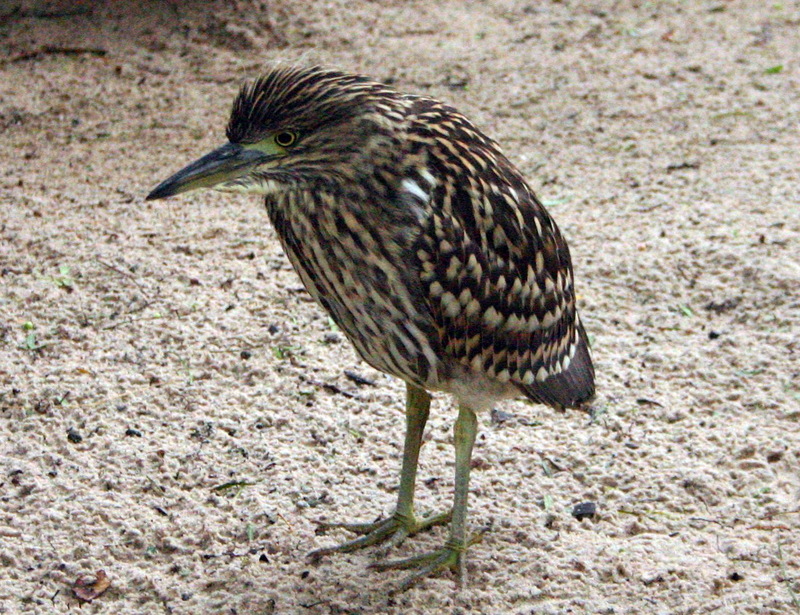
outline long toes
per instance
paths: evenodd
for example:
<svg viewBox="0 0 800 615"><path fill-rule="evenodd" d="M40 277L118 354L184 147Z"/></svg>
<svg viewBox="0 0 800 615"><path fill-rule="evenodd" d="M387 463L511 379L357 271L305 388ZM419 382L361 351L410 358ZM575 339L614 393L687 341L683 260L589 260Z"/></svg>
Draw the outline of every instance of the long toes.
<svg viewBox="0 0 800 615"><path fill-rule="evenodd" d="M446 550L433 555L426 564L421 567L416 571L402 580L392 594L400 593L405 591L419 582L445 569L455 570L460 580L463 576L463 557L461 552Z"/></svg>
<svg viewBox="0 0 800 615"><path fill-rule="evenodd" d="M378 570L405 569L416 568L430 561L438 559L438 553L426 553L408 558L393 560L372 562L368 567Z"/></svg>
<svg viewBox="0 0 800 615"><path fill-rule="evenodd" d="M443 562L439 560L434 560L431 563L405 578L398 584L397 588L389 592L392 594L398 594L406 591L424 579L438 572L443 566Z"/></svg>
<svg viewBox="0 0 800 615"><path fill-rule="evenodd" d="M318 561L321 557L335 553L348 553L366 547L373 545L382 541L389 532L387 531L375 531L352 540L332 547L323 548L312 551L309 555L312 561Z"/></svg>
<svg viewBox="0 0 800 615"><path fill-rule="evenodd" d="M452 519L452 510L435 515L428 516L423 518L419 521L417 531L425 530L438 525L443 525L449 523Z"/></svg>
<svg viewBox="0 0 800 615"><path fill-rule="evenodd" d="M395 531L382 547L378 555L382 557L386 554L402 544L410 535L409 529L401 527Z"/></svg>

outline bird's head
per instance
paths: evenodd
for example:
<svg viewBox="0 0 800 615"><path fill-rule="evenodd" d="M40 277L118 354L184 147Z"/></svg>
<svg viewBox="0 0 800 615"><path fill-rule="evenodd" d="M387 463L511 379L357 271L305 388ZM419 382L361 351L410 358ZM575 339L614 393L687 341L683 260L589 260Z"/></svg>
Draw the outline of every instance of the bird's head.
<svg viewBox="0 0 800 615"><path fill-rule="evenodd" d="M364 77L320 68L283 68L278 68L243 86L234 103L226 132L229 142L192 163L156 187L148 196L148 200L163 198L200 188L267 194L297 185L338 181L365 171L363 164L375 150L392 151L387 147L402 125L401 99L394 90Z"/></svg>

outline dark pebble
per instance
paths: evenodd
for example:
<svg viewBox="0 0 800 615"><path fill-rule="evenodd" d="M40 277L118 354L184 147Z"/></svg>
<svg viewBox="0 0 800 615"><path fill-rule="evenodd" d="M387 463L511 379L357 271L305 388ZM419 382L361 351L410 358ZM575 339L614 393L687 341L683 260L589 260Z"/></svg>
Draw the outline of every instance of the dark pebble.
<svg viewBox="0 0 800 615"><path fill-rule="evenodd" d="M574 506L572 512L572 516L579 520L586 518L592 518L596 515L597 509L596 503L592 502L584 502L578 504Z"/></svg>

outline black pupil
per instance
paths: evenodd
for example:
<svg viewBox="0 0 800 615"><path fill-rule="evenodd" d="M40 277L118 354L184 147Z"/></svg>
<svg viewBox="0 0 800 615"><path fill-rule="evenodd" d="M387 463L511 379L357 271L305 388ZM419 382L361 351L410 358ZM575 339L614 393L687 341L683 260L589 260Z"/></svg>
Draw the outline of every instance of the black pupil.
<svg viewBox="0 0 800 615"><path fill-rule="evenodd" d="M276 140L278 144L282 146L286 146L291 145L294 141L294 135L289 132L282 132L277 135Z"/></svg>

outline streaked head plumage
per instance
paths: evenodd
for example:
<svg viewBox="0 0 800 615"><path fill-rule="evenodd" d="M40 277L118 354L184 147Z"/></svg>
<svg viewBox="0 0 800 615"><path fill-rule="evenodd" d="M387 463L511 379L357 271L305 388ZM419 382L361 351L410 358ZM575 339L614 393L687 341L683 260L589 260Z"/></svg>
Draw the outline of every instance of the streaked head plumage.
<svg viewBox="0 0 800 615"><path fill-rule="evenodd" d="M366 77L318 67L307 68L278 66L243 86L234 102L226 132L229 143L190 165L157 187L148 198L163 198L198 188L211 188L224 191L271 193L292 187L313 185L364 173L365 161L375 161L376 145L391 137L402 123L404 97L391 88ZM392 148L382 148L385 155Z"/></svg>
<svg viewBox="0 0 800 615"><path fill-rule="evenodd" d="M373 81L366 77L315 66L310 68L302 67L277 67L256 79L244 84L234 102L226 132L228 139L234 143L253 143L272 131L289 129L308 134L323 127L344 123L375 110L375 103L386 96L396 94L390 87Z"/></svg>

